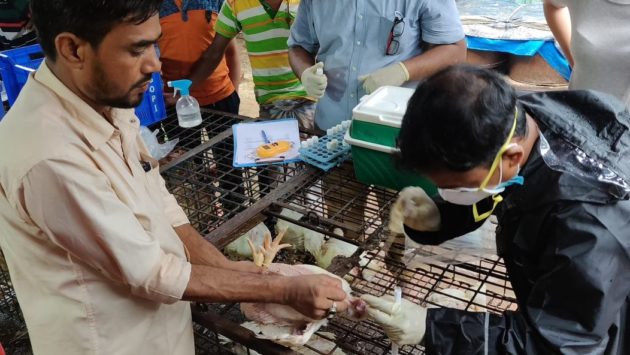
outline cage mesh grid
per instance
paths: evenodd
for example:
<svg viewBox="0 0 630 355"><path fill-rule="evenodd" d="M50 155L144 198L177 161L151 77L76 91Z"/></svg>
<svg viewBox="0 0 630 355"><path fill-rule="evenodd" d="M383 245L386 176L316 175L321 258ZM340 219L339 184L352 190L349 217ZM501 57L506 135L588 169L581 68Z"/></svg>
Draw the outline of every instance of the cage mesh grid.
<svg viewBox="0 0 630 355"><path fill-rule="evenodd" d="M351 241L368 249L361 254L361 267L353 269L343 276L350 284L356 294L371 294L377 296L392 294L395 286L401 286L404 298L426 307L445 306L471 311L500 313L506 310L516 310L516 301L506 274L505 266L498 257L481 259L472 263L430 265L426 264L406 265L402 262L403 245L391 241L386 225L387 217L386 212L396 197L395 193L359 183L353 177L351 164L346 164L327 175L321 174L314 176L301 188L280 198L275 204L303 214L310 212L317 217L300 219L302 226L321 232L337 226L359 237ZM323 350L307 346L299 349L300 354L388 354L391 350L391 343L377 324L371 321L357 322L342 316L336 318L315 334L336 344ZM282 251L275 262L298 263L313 263L310 254L292 251ZM400 354L425 354L422 346L405 346L400 349ZM327 206L331 200L344 202L331 213ZM245 321L242 317L232 315L227 318L237 323ZM298 222L275 212L274 216L293 222ZM215 310L216 305L209 305L210 312ZM231 305L233 310L238 310L238 305Z"/></svg>
<svg viewBox="0 0 630 355"><path fill-rule="evenodd" d="M382 222L396 197L396 192L364 184L354 178L353 165L346 163L341 166L327 173L322 172L314 176L295 192L288 193L275 201L275 205L302 214L309 228L336 237L333 233L334 228L340 228L343 232L343 240L359 245L365 246L377 230L382 227ZM276 217L285 219L292 223L296 221L274 213Z"/></svg>
<svg viewBox="0 0 630 355"><path fill-rule="evenodd" d="M168 140L179 139L177 146L180 150L188 151L195 148L206 141L231 128L235 124L252 119L246 117L228 114L228 113L205 109L201 109L202 119L202 123L198 126L192 128L184 129L178 126L177 116L174 110L169 110L168 115L164 120L149 127L152 130L159 129L158 138L161 142Z"/></svg>
<svg viewBox="0 0 630 355"><path fill-rule="evenodd" d="M167 185L167 189L173 194L186 213L192 225L202 234L207 234L261 199L281 184L288 181L305 166L301 164L293 164L280 167L273 166L240 169L232 167L232 161L217 157L228 155L232 149L231 137L206 150L202 151L162 173Z"/></svg>

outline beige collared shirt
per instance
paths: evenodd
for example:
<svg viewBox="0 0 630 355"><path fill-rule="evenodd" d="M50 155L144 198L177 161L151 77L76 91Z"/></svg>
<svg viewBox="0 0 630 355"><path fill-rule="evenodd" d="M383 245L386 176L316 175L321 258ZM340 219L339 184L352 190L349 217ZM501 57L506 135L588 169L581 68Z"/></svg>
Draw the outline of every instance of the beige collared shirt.
<svg viewBox="0 0 630 355"><path fill-rule="evenodd" d="M6 258L14 286L25 317L35 355L82 355L86 354L119 355L194 355L192 324L189 303L180 301L190 277L191 265L187 260L184 245L172 228L189 222L173 197L166 189L155 160L151 158L139 135L139 123L132 110L114 110L110 112L113 125L74 94L56 78L45 62L28 81L16 103L0 123L0 245ZM150 162L152 169L145 173L140 160Z"/></svg>

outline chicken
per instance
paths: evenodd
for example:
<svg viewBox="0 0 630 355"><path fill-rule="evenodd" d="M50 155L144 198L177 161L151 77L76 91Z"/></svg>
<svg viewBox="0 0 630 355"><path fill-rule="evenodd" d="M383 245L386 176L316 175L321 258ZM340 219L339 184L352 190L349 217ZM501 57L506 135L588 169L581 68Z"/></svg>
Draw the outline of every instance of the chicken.
<svg viewBox="0 0 630 355"><path fill-rule="evenodd" d="M459 309L474 312L485 312L487 304L486 289L485 285L482 286L476 296L473 289L479 289L479 283L476 283L466 290L451 288L440 290L431 294L427 299L429 308L443 307ZM471 302L470 307L466 308L469 302Z"/></svg>
<svg viewBox="0 0 630 355"><path fill-rule="evenodd" d="M276 233L278 233L285 230L284 237L285 242L292 244L292 245L295 250L302 251L304 250L304 235L306 228L299 226L295 224L279 218L276 224ZM281 211L280 215L294 220L300 220L304 215L289 209L285 208Z"/></svg>
<svg viewBox="0 0 630 355"><path fill-rule="evenodd" d="M305 316L291 307L279 304L247 303L241 303L241 310L246 318L261 326L261 330L258 335L259 338L268 339L286 346L301 346L307 343L311 337L318 329L327 324L327 319L317 320ZM348 282L336 276L317 266L311 265L292 265L277 263L271 263L277 252L289 244L279 244L283 236L282 231L272 243L269 236L265 237L264 245L256 250L252 244L255 263L267 269L268 272L285 276L296 276L312 274L327 274L341 280L343 289L348 296L344 302L348 302L348 314L352 319L361 320L367 318L367 304L359 298L352 296L352 291Z"/></svg>
<svg viewBox="0 0 630 355"><path fill-rule="evenodd" d="M228 256L241 258L252 259L252 252L248 242L248 238L253 243L256 248L262 246L266 235L272 235L264 223L260 223L252 229L225 247L225 252Z"/></svg>
<svg viewBox="0 0 630 355"><path fill-rule="evenodd" d="M327 239L325 235L307 228L279 219L276 225L276 233L285 229L284 241L293 245L296 250L301 251L305 250L314 257L318 266L325 269L329 267L336 256L342 256L349 257L354 254L359 247L334 238ZM280 212L282 216L297 220L303 219L303 215L289 209L284 209ZM343 231L337 227L334 232L336 235L343 236Z"/></svg>
<svg viewBox="0 0 630 355"><path fill-rule="evenodd" d="M320 332L321 336L317 335L318 334L313 335L305 345L307 347L300 347L294 346L293 350L303 355L316 355L320 354L339 355L346 355L342 350L338 348L334 341L336 337L333 333L324 332ZM223 346L231 345L230 350L236 355L262 355L254 350L247 349L244 345L234 343L230 340L220 335L220 341ZM241 326L251 331L255 334L272 333L278 330L272 325L261 325L252 321L241 324Z"/></svg>
<svg viewBox="0 0 630 355"><path fill-rule="evenodd" d="M313 255L319 267L326 269L331 265L333 259L338 256L351 257L358 249L358 247L354 245L335 238L326 239L323 234L318 233L307 229L304 235L304 246L306 251ZM343 231L337 227L334 232L337 236L343 236Z"/></svg>

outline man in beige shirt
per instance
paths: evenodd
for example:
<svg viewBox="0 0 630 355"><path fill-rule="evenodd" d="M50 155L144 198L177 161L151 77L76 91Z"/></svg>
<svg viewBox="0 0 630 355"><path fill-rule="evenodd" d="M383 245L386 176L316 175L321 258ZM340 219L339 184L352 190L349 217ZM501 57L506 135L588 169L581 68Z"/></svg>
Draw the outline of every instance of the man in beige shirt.
<svg viewBox="0 0 630 355"><path fill-rule="evenodd" d="M186 300L217 302L269 302L287 304L312 317L322 318L336 300L342 309L345 295L338 280L323 276L282 277L262 274L260 269L250 262L230 262L194 230L171 194L167 192L156 161L151 157L139 137L139 123L131 108L140 102L152 73L161 69L153 46L161 34L157 12L162 1L95 0L31 0L32 14L47 59L27 83L17 101L0 125L0 242L26 321L35 354L130 354L178 354L194 354L190 308Z"/></svg>

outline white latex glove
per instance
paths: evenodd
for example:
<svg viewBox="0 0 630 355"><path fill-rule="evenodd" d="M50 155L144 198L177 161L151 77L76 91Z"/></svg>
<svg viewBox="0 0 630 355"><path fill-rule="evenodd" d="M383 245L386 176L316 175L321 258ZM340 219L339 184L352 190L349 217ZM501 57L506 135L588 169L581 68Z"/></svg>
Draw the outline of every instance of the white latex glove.
<svg viewBox="0 0 630 355"><path fill-rule="evenodd" d="M401 304L397 304L393 296L387 295L380 298L370 295L364 295L361 297L368 305L368 313L371 318L382 327L387 336L397 345L415 345L420 343L425 336L427 311L426 309L410 301L403 299Z"/></svg>
<svg viewBox="0 0 630 355"><path fill-rule="evenodd" d="M401 191L397 200L393 207L392 214L396 211L402 211L403 224L415 230L427 232L432 231L439 231L441 224L441 218L439 210L433 200L428 196L424 190L418 187L407 187Z"/></svg>
<svg viewBox="0 0 630 355"><path fill-rule="evenodd" d="M312 97L317 99L321 98L324 94L328 83L326 75L323 72L324 62L320 62L308 68L302 73L301 80L303 86L308 95ZM318 74L318 69L321 69L322 74Z"/></svg>
<svg viewBox="0 0 630 355"><path fill-rule="evenodd" d="M357 79L363 83L363 87L366 93L369 94L373 92L380 87L385 86L400 86L411 78L405 65L401 62L398 62L377 70L367 75L361 76Z"/></svg>

